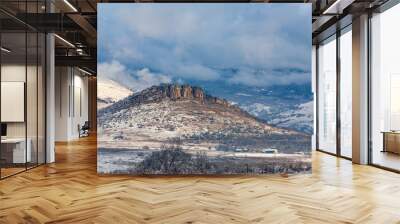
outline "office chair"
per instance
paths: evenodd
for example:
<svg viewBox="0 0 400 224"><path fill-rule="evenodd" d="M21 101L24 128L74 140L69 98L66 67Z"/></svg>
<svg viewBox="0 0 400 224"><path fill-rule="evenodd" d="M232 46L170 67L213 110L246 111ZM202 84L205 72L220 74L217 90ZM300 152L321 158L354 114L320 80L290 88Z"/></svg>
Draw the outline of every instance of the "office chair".
<svg viewBox="0 0 400 224"><path fill-rule="evenodd" d="M90 126L89 121L85 121L85 123L81 126L83 127L79 127L81 125L78 125L79 132L79 138L82 137L87 137L89 134Z"/></svg>

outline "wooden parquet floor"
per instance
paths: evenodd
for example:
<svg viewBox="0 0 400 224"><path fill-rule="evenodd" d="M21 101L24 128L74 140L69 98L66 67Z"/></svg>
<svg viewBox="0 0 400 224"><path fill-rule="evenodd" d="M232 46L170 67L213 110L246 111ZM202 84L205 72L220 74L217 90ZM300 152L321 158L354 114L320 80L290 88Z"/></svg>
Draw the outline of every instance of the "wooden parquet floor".
<svg viewBox="0 0 400 224"><path fill-rule="evenodd" d="M56 164L43 166L4 180L0 181L0 223L119 223L210 223L214 224L225 223L364 223L378 224L400 223L400 175L368 166L351 165L351 162L321 153L313 153L313 174L284 177L277 175L247 177L243 176L225 177L140 177L118 176L98 176L96 172L96 138L87 139L66 144L57 144Z"/></svg>

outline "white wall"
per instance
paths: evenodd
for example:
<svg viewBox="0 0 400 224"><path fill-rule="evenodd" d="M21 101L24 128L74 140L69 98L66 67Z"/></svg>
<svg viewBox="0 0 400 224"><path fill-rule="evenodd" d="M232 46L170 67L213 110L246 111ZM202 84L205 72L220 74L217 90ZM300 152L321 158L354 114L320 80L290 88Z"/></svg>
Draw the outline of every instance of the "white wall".
<svg viewBox="0 0 400 224"><path fill-rule="evenodd" d="M45 99L44 92L45 94L44 85L44 75L42 72L41 67L15 63L13 64L2 64L1 69L1 82L19 82L24 83L25 86L18 90L20 94L24 95L26 89L26 98L24 97L22 104L19 108L5 107L1 107L2 113L20 113L22 117L21 121L5 122L7 125L7 137L12 138L24 138L26 135L29 140L32 156L32 161L35 162L38 157L40 163L44 163L45 155L44 157L45 143L44 135L45 137L45 117L43 112L45 105L44 101ZM6 89L2 89L2 98L10 98L6 95L12 93L3 91ZM26 120L24 115L26 112Z"/></svg>
<svg viewBox="0 0 400 224"><path fill-rule="evenodd" d="M28 131L32 129L36 131L36 122L37 118L37 114L32 112L32 107L36 113L36 111L37 104L36 82L38 82L30 77L31 74L36 74L36 67L32 66L28 66L17 64L3 64L1 67L1 82L22 82L26 83L26 71L29 74L28 79L28 83L30 87L33 85L36 88L27 88L27 106L30 106L31 108L27 109ZM25 130L26 122L7 122L8 125L7 130L9 137L25 137ZM2 108L2 110L7 110L7 108ZM28 132L28 138L30 133ZM24 110L24 108L21 109Z"/></svg>
<svg viewBox="0 0 400 224"><path fill-rule="evenodd" d="M71 102L72 107L71 110L72 113L71 126L72 127L71 132L72 138L76 138L79 137L78 126L78 125L82 126L85 122L86 121L88 121L88 78L80 75L83 73L78 73L80 74L76 75L76 69L75 71L74 80L73 84L74 88L71 88L74 90L73 95L71 98L75 102Z"/></svg>
<svg viewBox="0 0 400 224"><path fill-rule="evenodd" d="M69 105L68 104L69 99L68 90L70 82L69 69L66 67L56 67L55 70L55 141L66 141L68 138L68 134L69 130L68 121L69 114L68 109Z"/></svg>
<svg viewBox="0 0 400 224"><path fill-rule="evenodd" d="M88 122L88 78L76 68L68 67L56 67L56 80L55 84L56 88L55 95L55 141L70 141L79 138L78 125L82 126L86 120Z"/></svg>

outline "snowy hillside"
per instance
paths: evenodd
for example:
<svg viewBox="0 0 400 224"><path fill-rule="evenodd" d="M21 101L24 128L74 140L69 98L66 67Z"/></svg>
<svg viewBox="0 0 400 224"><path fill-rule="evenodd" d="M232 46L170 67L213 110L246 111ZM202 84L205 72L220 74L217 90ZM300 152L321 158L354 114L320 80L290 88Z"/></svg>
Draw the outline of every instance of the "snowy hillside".
<svg viewBox="0 0 400 224"><path fill-rule="evenodd" d="M107 79L99 78L98 80L97 101L98 105L97 105L99 110L100 109L110 105L132 94L133 92L129 89L114 81Z"/></svg>
<svg viewBox="0 0 400 224"><path fill-rule="evenodd" d="M291 129L303 132L309 134L313 133L313 100L305 103L299 104L294 106L294 108L287 109L276 106L258 103L256 103L244 106L241 106L242 109L259 118L264 120L268 123L274 125L278 127Z"/></svg>
<svg viewBox="0 0 400 224"><path fill-rule="evenodd" d="M295 109L282 112L278 117L270 121L270 123L275 125L279 127L288 128L292 128L296 130L300 130L310 134L313 133L313 111L314 107L313 100L309 102L298 105Z"/></svg>
<svg viewBox="0 0 400 224"><path fill-rule="evenodd" d="M273 127L235 106L222 99L204 94L203 90L197 87L174 85L153 86L153 87L134 94L99 111L99 139L103 147L142 147L159 148L162 144L178 141L186 148L192 150L209 150L214 147L220 150L232 150L238 148L245 148L253 152L257 152L267 148L276 148L289 152L308 150L308 136L294 131ZM296 145L287 140L292 138L300 143Z"/></svg>

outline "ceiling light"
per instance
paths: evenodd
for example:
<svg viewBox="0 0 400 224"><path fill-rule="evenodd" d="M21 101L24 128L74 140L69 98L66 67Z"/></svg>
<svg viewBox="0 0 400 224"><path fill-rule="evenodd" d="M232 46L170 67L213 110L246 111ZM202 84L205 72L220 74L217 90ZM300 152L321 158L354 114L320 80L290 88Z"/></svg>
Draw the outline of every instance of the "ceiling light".
<svg viewBox="0 0 400 224"><path fill-rule="evenodd" d="M62 37L56 34L54 34L55 36L56 37L62 41L66 44L73 48L75 48L75 45L68 41Z"/></svg>
<svg viewBox="0 0 400 224"><path fill-rule="evenodd" d="M93 75L89 72L85 70L78 67L78 70L90 76L91 76Z"/></svg>
<svg viewBox="0 0 400 224"><path fill-rule="evenodd" d="M346 8L354 2L356 0L337 0L327 8L322 14L326 15L327 14L342 14L344 9Z"/></svg>
<svg viewBox="0 0 400 224"><path fill-rule="evenodd" d="M1 51L3 51L7 53L10 53L12 51L4 47L1 47L1 49L0 47Z"/></svg>
<svg viewBox="0 0 400 224"><path fill-rule="evenodd" d="M340 0L336 0L333 4L328 7L322 14L329 14L330 13L332 9L336 8L338 3L340 2Z"/></svg>
<svg viewBox="0 0 400 224"><path fill-rule="evenodd" d="M83 49L79 48L77 48L76 51L78 55L83 55L84 54Z"/></svg>
<svg viewBox="0 0 400 224"><path fill-rule="evenodd" d="M78 12L78 11L68 0L64 0L64 3L68 5L74 12Z"/></svg>

